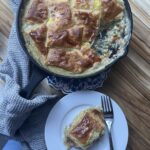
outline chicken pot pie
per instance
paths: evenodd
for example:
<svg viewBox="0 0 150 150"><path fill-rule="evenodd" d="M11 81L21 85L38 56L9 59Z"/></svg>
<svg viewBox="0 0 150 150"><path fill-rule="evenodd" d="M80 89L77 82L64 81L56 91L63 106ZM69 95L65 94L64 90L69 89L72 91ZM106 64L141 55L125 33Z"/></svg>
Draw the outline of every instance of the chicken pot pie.
<svg viewBox="0 0 150 150"><path fill-rule="evenodd" d="M125 14L124 4L122 0L54 0L25 0L25 8L22 15L21 27L26 46L29 52L36 61L36 62L49 71L57 74L69 76L70 75L77 76L90 74L92 72L96 72L102 69L124 53L124 46L127 41L128 31L128 23L127 18Z"/></svg>
<svg viewBox="0 0 150 150"><path fill-rule="evenodd" d="M104 120L102 112L99 108L93 107L82 111L82 112L79 113L73 121L71 125L65 129L65 144L67 147L67 149L74 147L80 148L84 150L86 149L90 146L104 134L105 127Z"/></svg>

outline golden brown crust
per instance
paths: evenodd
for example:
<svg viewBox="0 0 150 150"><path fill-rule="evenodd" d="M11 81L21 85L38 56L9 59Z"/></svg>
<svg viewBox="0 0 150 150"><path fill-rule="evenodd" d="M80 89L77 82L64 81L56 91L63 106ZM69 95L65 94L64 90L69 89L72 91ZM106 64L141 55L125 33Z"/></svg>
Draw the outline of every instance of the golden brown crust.
<svg viewBox="0 0 150 150"><path fill-rule="evenodd" d="M100 56L95 53L91 46L86 47L86 42L89 46L92 40L93 41L95 37L100 24L101 14L101 1L102 1L103 15L103 19L107 21L111 20L119 14L122 10L121 6L115 0L69 0L55 0L57 1L49 0L32 0L28 12L27 10L26 18L29 22L30 25L29 30L32 29L29 33L30 36L35 43L36 46L43 56L44 54L46 59L45 61L47 66L53 66L64 69L71 72L77 73L81 73L91 67L96 63L101 61ZM31 27L34 23L34 29ZM37 29L37 23L39 27Z"/></svg>
<svg viewBox="0 0 150 150"><path fill-rule="evenodd" d="M81 11L79 10L75 12L74 15L77 18L76 21L78 25L83 25L84 27L83 37L83 41L91 41L95 38L97 30L99 26L99 14L97 13L93 14L95 13L92 13L92 11Z"/></svg>
<svg viewBox="0 0 150 150"><path fill-rule="evenodd" d="M33 22L34 23L40 23L44 22L45 18L46 20L48 16L48 7L47 7L45 2L43 1L45 0L33 0L33 1L28 11L26 19Z"/></svg>
<svg viewBox="0 0 150 150"><path fill-rule="evenodd" d="M47 64L49 64L55 66L60 66L62 62L67 61L65 59L66 51L65 51L61 49L52 48L54 49L50 49L50 50L47 57Z"/></svg>
<svg viewBox="0 0 150 150"><path fill-rule="evenodd" d="M102 0L103 10L103 20L106 21L110 21L114 19L118 14L122 12L123 8L120 4L117 4L119 3L115 0Z"/></svg>
<svg viewBox="0 0 150 150"><path fill-rule="evenodd" d="M64 3L53 4L53 5L49 7L49 14L51 19L55 21L54 26L55 27L49 30L51 30L56 31L60 29L63 29L65 25L66 28L71 22L72 16L72 15L70 7L68 4L69 3L62 2Z"/></svg>
<svg viewBox="0 0 150 150"><path fill-rule="evenodd" d="M68 29L68 36L67 41L70 45L75 46L81 46L82 42L83 31L83 27L77 27L79 26L72 28Z"/></svg>
<svg viewBox="0 0 150 150"><path fill-rule="evenodd" d="M82 51L83 50L79 51L80 50L66 51L62 49L54 48L52 49L50 49L48 55L47 59L46 64L54 66L60 67L66 70L78 73L80 73L84 71L88 68L92 66L95 62L99 62L100 60L100 58L96 55L92 49L89 49Z"/></svg>
<svg viewBox="0 0 150 150"><path fill-rule="evenodd" d="M40 52L44 55L47 55L48 50L47 49L45 46L45 43L47 31L47 27L44 25L42 25L42 26L34 30L32 30L29 34L35 43Z"/></svg>
<svg viewBox="0 0 150 150"><path fill-rule="evenodd" d="M72 2L73 7L77 9L88 9L89 10L93 5L94 0L71 0Z"/></svg>
<svg viewBox="0 0 150 150"><path fill-rule="evenodd" d="M54 32L49 32L48 34L47 45L48 47L59 46L57 47L61 46L64 46L65 44L65 42L67 39L68 34L66 30L62 31Z"/></svg>
<svg viewBox="0 0 150 150"><path fill-rule="evenodd" d="M103 133L104 129L105 128L103 115L101 111L96 108L90 108L85 111L87 112L82 112L85 114L78 114L81 115L81 118L75 119L68 129L66 130L68 130L66 134L66 144L70 144L67 146L74 147L72 146L82 148L88 147L86 146L90 144L95 140ZM97 135L98 136L94 136L95 132Z"/></svg>
<svg viewBox="0 0 150 150"><path fill-rule="evenodd" d="M49 32L48 35L47 42L47 46L50 47L56 46L56 47L60 46L67 47L74 47L72 46L80 47L82 42L83 28L81 27L73 27L75 28L70 28L68 29L55 32Z"/></svg>
<svg viewBox="0 0 150 150"><path fill-rule="evenodd" d="M83 117L83 118L81 122L72 130L70 134L76 138L78 138L82 144L86 144L88 139L89 139L90 134L93 129L94 127L95 129L95 120L87 114Z"/></svg>

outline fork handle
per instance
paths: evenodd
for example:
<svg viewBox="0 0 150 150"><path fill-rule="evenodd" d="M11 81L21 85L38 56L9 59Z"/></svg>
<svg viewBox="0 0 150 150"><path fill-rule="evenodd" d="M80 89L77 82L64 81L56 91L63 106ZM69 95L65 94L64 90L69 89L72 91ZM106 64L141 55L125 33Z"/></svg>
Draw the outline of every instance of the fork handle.
<svg viewBox="0 0 150 150"><path fill-rule="evenodd" d="M109 138L110 146L110 150L114 150L112 139L111 132L109 130Z"/></svg>

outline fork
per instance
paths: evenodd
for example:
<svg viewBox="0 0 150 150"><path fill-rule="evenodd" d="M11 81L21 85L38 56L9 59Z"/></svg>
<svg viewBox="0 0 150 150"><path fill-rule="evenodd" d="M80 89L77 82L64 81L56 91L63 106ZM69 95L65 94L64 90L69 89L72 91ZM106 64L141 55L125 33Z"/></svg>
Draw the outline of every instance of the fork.
<svg viewBox="0 0 150 150"><path fill-rule="evenodd" d="M112 139L111 130L112 125L114 116L113 111L113 109L111 99L109 96L102 96L101 99L102 107L105 120L108 130L109 135L110 147L111 150L114 150Z"/></svg>

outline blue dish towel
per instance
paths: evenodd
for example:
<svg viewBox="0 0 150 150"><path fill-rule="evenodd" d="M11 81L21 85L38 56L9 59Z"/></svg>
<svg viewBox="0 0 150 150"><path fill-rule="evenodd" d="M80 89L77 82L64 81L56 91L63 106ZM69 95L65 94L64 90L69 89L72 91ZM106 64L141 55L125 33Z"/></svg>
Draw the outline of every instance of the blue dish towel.
<svg viewBox="0 0 150 150"><path fill-rule="evenodd" d="M24 99L19 95L19 91L27 85L30 79L30 75L29 71L30 65L29 60L19 44L16 33L16 26L14 21L10 35L8 43L8 52L6 60L0 65L0 78L5 82L5 86L0 89L0 133L4 135L10 136L20 141L24 149L41 150L45 150L46 147L44 139L44 128L46 119L49 112L53 105L56 101L57 96L56 94L46 95L41 95L37 96L31 100ZM14 14L16 14L17 8L21 0L10 0L10 4L13 8Z"/></svg>

